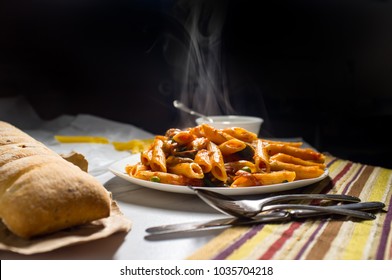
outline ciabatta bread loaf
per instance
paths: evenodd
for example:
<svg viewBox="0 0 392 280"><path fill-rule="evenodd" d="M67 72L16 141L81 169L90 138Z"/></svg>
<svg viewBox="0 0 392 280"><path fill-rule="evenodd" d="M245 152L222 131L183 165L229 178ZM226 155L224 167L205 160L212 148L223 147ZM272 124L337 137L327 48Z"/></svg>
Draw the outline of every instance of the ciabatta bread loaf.
<svg viewBox="0 0 392 280"><path fill-rule="evenodd" d="M28 238L53 232L109 216L110 212L111 199L110 194L99 181L73 164L69 162L37 140L8 123L0 121L0 218L10 231L23 238Z"/></svg>

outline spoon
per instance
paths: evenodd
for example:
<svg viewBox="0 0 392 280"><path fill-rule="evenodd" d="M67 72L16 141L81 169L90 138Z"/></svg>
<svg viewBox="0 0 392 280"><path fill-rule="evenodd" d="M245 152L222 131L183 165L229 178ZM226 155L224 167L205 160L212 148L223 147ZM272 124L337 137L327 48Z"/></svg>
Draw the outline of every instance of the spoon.
<svg viewBox="0 0 392 280"><path fill-rule="evenodd" d="M188 107L184 104L181 102L177 100L174 100L173 103L174 107L188 113L192 115L198 116L212 123L214 121L209 117L200 113L196 112Z"/></svg>

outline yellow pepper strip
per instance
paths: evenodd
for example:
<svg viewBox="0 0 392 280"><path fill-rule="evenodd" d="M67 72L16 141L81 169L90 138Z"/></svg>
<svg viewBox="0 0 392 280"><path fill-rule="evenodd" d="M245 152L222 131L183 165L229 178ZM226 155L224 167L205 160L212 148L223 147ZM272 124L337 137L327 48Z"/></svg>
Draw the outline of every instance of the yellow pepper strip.
<svg viewBox="0 0 392 280"><path fill-rule="evenodd" d="M109 140L108 139L104 137L94 136L70 136L56 135L54 136L57 141L61 143L91 143L104 144L108 144L109 142Z"/></svg>
<svg viewBox="0 0 392 280"><path fill-rule="evenodd" d="M131 153L139 153L145 150L153 143L154 139L135 139L127 142L112 142L113 145L116 150L121 151L131 151Z"/></svg>

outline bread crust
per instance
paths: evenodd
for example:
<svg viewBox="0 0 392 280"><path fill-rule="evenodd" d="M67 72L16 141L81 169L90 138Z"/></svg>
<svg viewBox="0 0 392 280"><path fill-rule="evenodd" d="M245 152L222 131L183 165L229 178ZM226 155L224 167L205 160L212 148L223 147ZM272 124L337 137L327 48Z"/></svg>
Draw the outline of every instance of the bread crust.
<svg viewBox="0 0 392 280"><path fill-rule="evenodd" d="M0 217L9 230L20 237L27 238L50 233L110 216L111 199L110 194L98 180L75 165L67 161L44 145L10 124L0 121Z"/></svg>

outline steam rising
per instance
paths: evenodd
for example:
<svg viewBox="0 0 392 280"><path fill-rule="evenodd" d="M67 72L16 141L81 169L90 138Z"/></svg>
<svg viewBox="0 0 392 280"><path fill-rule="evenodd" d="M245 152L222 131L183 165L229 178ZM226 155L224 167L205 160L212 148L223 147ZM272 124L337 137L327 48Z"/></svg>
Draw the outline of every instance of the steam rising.
<svg viewBox="0 0 392 280"><path fill-rule="evenodd" d="M164 53L167 60L174 68L174 75L177 88L176 89L179 93L178 99L195 110L207 115L234 114L234 111L230 103L225 72L225 67L222 56L222 31L225 19L226 5L226 1L196 0L181 0L176 2L172 14L177 25L178 34L168 33L166 42L164 46ZM193 119L190 121L188 116L179 122L185 125L190 122L194 124Z"/></svg>

